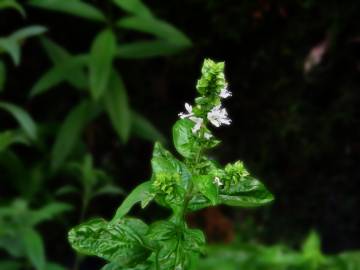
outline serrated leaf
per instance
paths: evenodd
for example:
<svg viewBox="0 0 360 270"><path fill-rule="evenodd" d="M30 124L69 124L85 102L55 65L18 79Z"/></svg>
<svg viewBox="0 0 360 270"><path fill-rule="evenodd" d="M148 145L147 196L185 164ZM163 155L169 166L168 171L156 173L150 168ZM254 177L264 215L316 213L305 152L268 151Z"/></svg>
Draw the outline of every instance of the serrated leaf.
<svg viewBox="0 0 360 270"><path fill-rule="evenodd" d="M193 158L197 155L198 155L202 147L198 144L198 140L195 138L193 132L192 134L192 129L195 123L188 119L182 119L177 121L173 127L172 131L173 137L173 142L176 149L180 154L187 158Z"/></svg>
<svg viewBox="0 0 360 270"><path fill-rule="evenodd" d="M159 132L154 125L145 118L136 112L135 111L131 111L131 133L141 138L154 142L158 141L162 143L166 142L165 136Z"/></svg>
<svg viewBox="0 0 360 270"><path fill-rule="evenodd" d="M36 7L53 11L65 13L76 16L96 21L101 21L101 22L106 20L104 15L97 9L93 6L83 1L75 0L31 0L30 4Z"/></svg>
<svg viewBox="0 0 360 270"><path fill-rule="evenodd" d="M109 84L105 94L104 95L104 100L105 108L113 126L122 142L127 142L130 132L131 124L131 118L126 89L124 84L120 75L115 72L113 72L110 78Z"/></svg>
<svg viewBox="0 0 360 270"><path fill-rule="evenodd" d="M134 189L132 191L125 199L117 210L115 215L112 220L112 222L120 219L124 217L131 209L134 205L140 202L146 198L151 186L151 182L150 181L146 181L139 185Z"/></svg>
<svg viewBox="0 0 360 270"><path fill-rule="evenodd" d="M40 235L36 231L31 228L24 228L21 233L21 237L23 241L25 251L27 256L32 264L35 268L37 270L45 270L45 266L46 262L45 257L45 253L43 241Z"/></svg>
<svg viewBox="0 0 360 270"><path fill-rule="evenodd" d="M17 121L27 135L30 139L35 140L37 139L37 128L36 124L32 118L31 118L30 114L18 106L15 105L10 103L4 102L0 102L0 109L2 109L6 111L12 115Z"/></svg>
<svg viewBox="0 0 360 270"><path fill-rule="evenodd" d="M90 88L93 99L97 99L102 96L108 87L112 69L112 63L115 55L116 49L116 38L111 30L104 30L97 35L92 44L90 54L89 70L90 74Z"/></svg>
<svg viewBox="0 0 360 270"><path fill-rule="evenodd" d="M143 4L141 0L113 0L114 3L121 8L126 11L130 13L132 13L139 16L150 17L152 16L152 13L150 9L144 4Z"/></svg>
<svg viewBox="0 0 360 270"><path fill-rule="evenodd" d="M61 65L75 56L70 54L66 49L62 47L58 44L51 40L46 38L42 38L41 41L44 48L47 54L55 66L56 65ZM65 75L65 80L78 89L83 89L87 88L88 84L88 79L86 76L82 66L78 67L80 68L75 68L67 73Z"/></svg>
<svg viewBox="0 0 360 270"><path fill-rule="evenodd" d="M130 17L122 18L115 24L119 27L127 29L134 30L146 33L151 34L161 39L168 41L168 42L180 47L187 47L191 45L191 42L187 36L176 28L170 24L162 20L153 17L135 16Z"/></svg>
<svg viewBox="0 0 360 270"><path fill-rule="evenodd" d="M6 72L6 68L5 64L1 61L0 62L0 94L4 89L4 88L6 80L6 76L7 76Z"/></svg>
<svg viewBox="0 0 360 270"><path fill-rule="evenodd" d="M121 45L117 46L116 57L127 59L137 59L150 58L154 57L171 55L179 52L184 49L184 47L173 44L165 40L156 40L154 41L139 41Z"/></svg>
<svg viewBox="0 0 360 270"><path fill-rule="evenodd" d="M24 18L26 17L26 13L24 9L17 1L13 0L3 0L1 1L0 2L0 10L3 9L7 9L9 8L17 10Z"/></svg>
<svg viewBox="0 0 360 270"><path fill-rule="evenodd" d="M81 133L87 124L95 117L98 112L97 106L90 101L85 100L73 108L71 112L68 114L59 130L54 144L51 153L51 168L56 171L63 163L71 152L76 143L76 142L80 140Z"/></svg>
<svg viewBox="0 0 360 270"><path fill-rule="evenodd" d="M69 77L75 78L71 76L77 73L75 72L81 71L81 69L87 65L88 61L88 55L80 55L71 57L59 64L54 66L48 71L37 81L33 87L30 92L31 97L42 94L50 90L59 84L64 81L69 81ZM78 87L80 85L77 83Z"/></svg>
<svg viewBox="0 0 360 270"><path fill-rule="evenodd" d="M69 233L69 241L73 248L79 252L88 255L93 255L118 264L122 266L133 266L145 260L151 253L149 249L145 248L145 244L143 239L149 227L139 219L129 218L123 218L109 223L102 219L96 219L89 221L74 228Z"/></svg>

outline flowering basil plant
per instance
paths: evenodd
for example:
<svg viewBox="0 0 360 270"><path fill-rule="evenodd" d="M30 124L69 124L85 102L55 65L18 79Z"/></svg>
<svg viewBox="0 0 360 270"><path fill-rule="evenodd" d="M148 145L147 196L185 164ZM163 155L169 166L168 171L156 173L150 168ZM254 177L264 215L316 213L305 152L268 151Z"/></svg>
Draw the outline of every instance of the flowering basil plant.
<svg viewBox="0 0 360 270"><path fill-rule="evenodd" d="M247 208L261 206L272 201L273 196L260 181L251 176L241 161L229 164L224 167L207 157L206 152L220 143L211 132L210 126L218 127L231 124L227 111L222 106L222 100L231 96L224 74L224 63L206 59L203 64L201 77L198 81L196 87L199 95L195 100L194 105L185 104L185 112L179 114L180 119L176 122L172 129L174 146L182 158L178 159L167 150L159 143L155 143L151 164L152 168L152 175L149 181L142 183L131 192L118 209L112 220L108 221L99 218L91 220L72 229L69 233L69 240L73 248L81 253L100 257L109 262L101 270L119 270L123 269L146 270L191 269L199 256L204 252L205 242L205 236L201 230L189 228L186 223L186 214L203 208L222 204ZM128 213L135 204L140 203L143 209L152 201L171 210L172 214L168 219L157 221L150 225L137 218L127 217Z"/></svg>

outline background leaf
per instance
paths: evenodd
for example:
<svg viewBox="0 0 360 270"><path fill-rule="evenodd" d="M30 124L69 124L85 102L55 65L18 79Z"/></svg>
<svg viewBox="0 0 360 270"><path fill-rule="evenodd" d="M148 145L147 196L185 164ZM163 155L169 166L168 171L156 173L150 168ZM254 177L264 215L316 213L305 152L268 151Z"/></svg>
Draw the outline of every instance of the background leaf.
<svg viewBox="0 0 360 270"><path fill-rule="evenodd" d="M164 135L160 133L156 127L144 117L136 112L135 111L131 111L131 133L141 138L154 142L158 141L164 144L166 140Z"/></svg>
<svg viewBox="0 0 360 270"><path fill-rule="evenodd" d="M17 1L13 0L1 0L0 3L0 10L10 8L17 10L23 17L26 17L26 13L24 9Z"/></svg>
<svg viewBox="0 0 360 270"><path fill-rule="evenodd" d="M16 119L24 131L29 137L30 139L35 140L37 139L37 128L36 124L31 117L26 111L19 107L13 104L5 102L0 102L0 109L6 110L8 112Z"/></svg>
<svg viewBox="0 0 360 270"><path fill-rule="evenodd" d="M41 237L36 231L31 228L25 228L22 230L22 234L21 236L23 240L25 251L27 256L36 270L44 270L46 262L45 261L45 254L43 241Z"/></svg>
<svg viewBox="0 0 360 270"><path fill-rule="evenodd" d="M120 138L123 143L127 141L130 133L131 123L131 118L126 89L124 84L120 75L113 71L109 83L108 88L104 96L104 100L105 108L108 114L112 124Z"/></svg>
<svg viewBox="0 0 360 270"><path fill-rule="evenodd" d="M105 21L104 15L97 9L93 6L89 4L79 0L65 0L67 1L61 0L30 0L30 4L36 7L54 11L61 12L73 15L92 20L97 21Z"/></svg>
<svg viewBox="0 0 360 270"><path fill-rule="evenodd" d="M1 61L0 62L0 94L4 89L4 88L6 80L6 68L5 64Z"/></svg>
<svg viewBox="0 0 360 270"><path fill-rule="evenodd" d="M140 0L113 0L114 3L121 8L126 11L130 13L132 13L139 16L151 17L152 15L152 13L150 9Z"/></svg>
<svg viewBox="0 0 360 270"><path fill-rule="evenodd" d="M71 152L75 144L79 141L80 137L82 131L89 122L96 114L97 108L91 101L85 100L79 104L69 113L61 126L52 149L51 156L51 168L56 171L63 163Z"/></svg>
<svg viewBox="0 0 360 270"><path fill-rule="evenodd" d="M90 54L89 71L90 69L90 88L93 99L98 99L106 90L108 86L109 81L111 74L112 64L116 49L116 38L111 30L104 30L97 35L92 44Z"/></svg>

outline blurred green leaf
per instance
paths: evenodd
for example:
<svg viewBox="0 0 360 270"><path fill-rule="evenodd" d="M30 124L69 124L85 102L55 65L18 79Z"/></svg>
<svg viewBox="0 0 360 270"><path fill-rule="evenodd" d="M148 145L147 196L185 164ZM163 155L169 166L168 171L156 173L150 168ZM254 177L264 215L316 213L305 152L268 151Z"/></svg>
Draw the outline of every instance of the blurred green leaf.
<svg viewBox="0 0 360 270"><path fill-rule="evenodd" d="M44 48L54 65L61 65L65 62L75 57L69 53L66 49L62 47L58 44L51 40L46 38L42 38L41 41ZM82 66L78 66L80 67L75 68L64 75L66 80L73 86L79 89L85 89L88 85L88 80Z"/></svg>
<svg viewBox="0 0 360 270"><path fill-rule="evenodd" d="M10 113L18 122L24 131L30 139L35 140L37 139L37 128L36 124L31 117L26 111L19 107L13 104L5 102L0 102L0 109L2 109Z"/></svg>
<svg viewBox="0 0 360 270"><path fill-rule="evenodd" d="M164 135L160 133L152 123L147 120L147 119L136 112L135 111L131 111L131 132L135 135L139 137L153 142L158 141L162 143L166 142Z"/></svg>
<svg viewBox="0 0 360 270"><path fill-rule="evenodd" d="M18 143L27 145L29 144L29 140L25 134L21 131L15 130L6 130L8 131L0 132L0 152L5 150L13 144Z"/></svg>
<svg viewBox="0 0 360 270"><path fill-rule="evenodd" d="M22 231L21 237L23 240L24 248L27 256L36 270L45 270L45 263L46 265L45 257L45 253L43 241L40 235L36 231L31 228L24 228Z"/></svg>
<svg viewBox="0 0 360 270"><path fill-rule="evenodd" d="M43 207L39 209L35 210L32 211L30 219L28 222L33 226L35 226L40 223L45 221L50 220L56 216L67 211L69 211L73 208L70 204L57 202L52 202Z"/></svg>
<svg viewBox="0 0 360 270"><path fill-rule="evenodd" d="M2 50L8 53L11 57L15 65L19 65L21 56L20 44L24 39L44 33L46 30L46 28L42 26L34 25L33 26L29 26L21 29L13 33L9 36L4 38L0 38L0 52Z"/></svg>
<svg viewBox="0 0 360 270"><path fill-rule="evenodd" d="M131 118L127 95L125 86L120 75L115 72L113 72L110 78L108 88L104 96L104 100L105 108L108 114L112 124L122 142L127 142L130 132L131 124Z"/></svg>
<svg viewBox="0 0 360 270"><path fill-rule="evenodd" d="M5 64L1 61L0 62L0 94L4 89L4 88L6 80L6 68Z"/></svg>
<svg viewBox="0 0 360 270"><path fill-rule="evenodd" d="M116 24L117 26L122 28L134 30L146 33L155 35L155 36L179 47L187 47L191 45L191 42L187 36L176 28L170 24L162 20L153 17L131 16L133 17L128 17L120 19Z"/></svg>
<svg viewBox="0 0 360 270"><path fill-rule="evenodd" d="M46 270L67 270L66 268L58 264L54 263L47 263L45 269Z"/></svg>
<svg viewBox="0 0 360 270"><path fill-rule="evenodd" d="M90 74L90 88L92 96L96 100L103 95L106 90L108 86L111 75L112 65L113 59L115 55L116 47L116 38L111 30L104 30L97 35L92 44L90 54L89 68Z"/></svg>
<svg viewBox="0 0 360 270"><path fill-rule="evenodd" d="M26 17L26 13L23 7L15 0L1 0L0 3L0 10L4 9L8 9L9 8L17 10L23 17Z"/></svg>
<svg viewBox="0 0 360 270"><path fill-rule="evenodd" d="M184 47L173 44L167 41L161 40L156 40L154 41L144 41L134 42L118 46L116 56L120 58L131 59L138 59L155 57L162 56L171 55L180 51L184 49Z"/></svg>
<svg viewBox="0 0 360 270"><path fill-rule="evenodd" d="M42 34L47 31L46 27L45 27L38 25L32 25L34 26L29 26L16 31L12 35L11 33L11 38L15 39L18 42L28 38Z"/></svg>
<svg viewBox="0 0 360 270"><path fill-rule="evenodd" d="M105 16L97 9L93 6L89 4L79 0L32 0L28 3L36 7L54 11L61 12L92 20L97 21L106 21Z"/></svg>
<svg viewBox="0 0 360 270"><path fill-rule="evenodd" d="M76 143L80 140L81 133L85 127L98 112L97 106L92 103L91 101L85 100L73 108L71 112L67 116L64 121L58 133L54 144L52 149L51 156L51 168L54 170L58 170L71 152Z"/></svg>
<svg viewBox="0 0 360 270"><path fill-rule="evenodd" d="M19 65L20 61L20 47L17 41L10 37L8 38L0 38L0 54L2 50L3 51L4 51L10 55L15 65Z"/></svg>
<svg viewBox="0 0 360 270"><path fill-rule="evenodd" d="M152 13L150 9L140 0L113 0L114 3L121 8L126 11L130 13L132 13L139 16L151 17L152 15Z"/></svg>
<svg viewBox="0 0 360 270"><path fill-rule="evenodd" d="M59 84L64 81L71 81L76 78L73 75L79 74L78 70L79 71L87 65L88 61L88 55L81 55L75 56L69 58L65 60L59 64L54 66L48 71L37 81L33 87L30 92L31 97L42 94L48 91Z"/></svg>
<svg viewBox="0 0 360 270"><path fill-rule="evenodd" d="M111 184L107 184L101 187L96 190L93 196L94 197L105 195L126 195L126 194L125 190L121 188Z"/></svg>

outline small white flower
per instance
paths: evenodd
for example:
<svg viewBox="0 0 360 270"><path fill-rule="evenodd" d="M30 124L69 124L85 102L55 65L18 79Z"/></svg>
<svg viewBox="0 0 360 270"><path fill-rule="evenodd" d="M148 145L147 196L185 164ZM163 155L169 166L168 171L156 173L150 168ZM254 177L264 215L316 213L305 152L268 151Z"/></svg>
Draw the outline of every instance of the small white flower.
<svg viewBox="0 0 360 270"><path fill-rule="evenodd" d="M232 93L228 90L228 86L227 84L223 87L225 88L222 88L220 93L219 96L224 99L225 99L232 96Z"/></svg>
<svg viewBox="0 0 360 270"><path fill-rule="evenodd" d="M177 115L182 119L187 118L188 118L192 116L193 116L192 107L190 104L186 103L185 104L185 108L187 112L188 113L182 113L182 112Z"/></svg>
<svg viewBox="0 0 360 270"><path fill-rule="evenodd" d="M195 123L195 125L192 129L192 131L194 134L199 131L203 123L203 119L198 117L197 117L192 116L188 118Z"/></svg>
<svg viewBox="0 0 360 270"><path fill-rule="evenodd" d="M231 123L231 119L228 118L228 116L227 112L225 108L221 108L221 105L217 105L219 106L215 106L209 113L208 111L207 117L208 119L214 126L219 127L223 124L228 125L232 124Z"/></svg>
<svg viewBox="0 0 360 270"><path fill-rule="evenodd" d="M214 179L213 183L217 185L218 186L222 186L223 184L223 182L221 182L220 178L216 176Z"/></svg>
<svg viewBox="0 0 360 270"><path fill-rule="evenodd" d="M205 139L209 140L210 139L214 136L213 135L207 132L205 132L204 135Z"/></svg>

